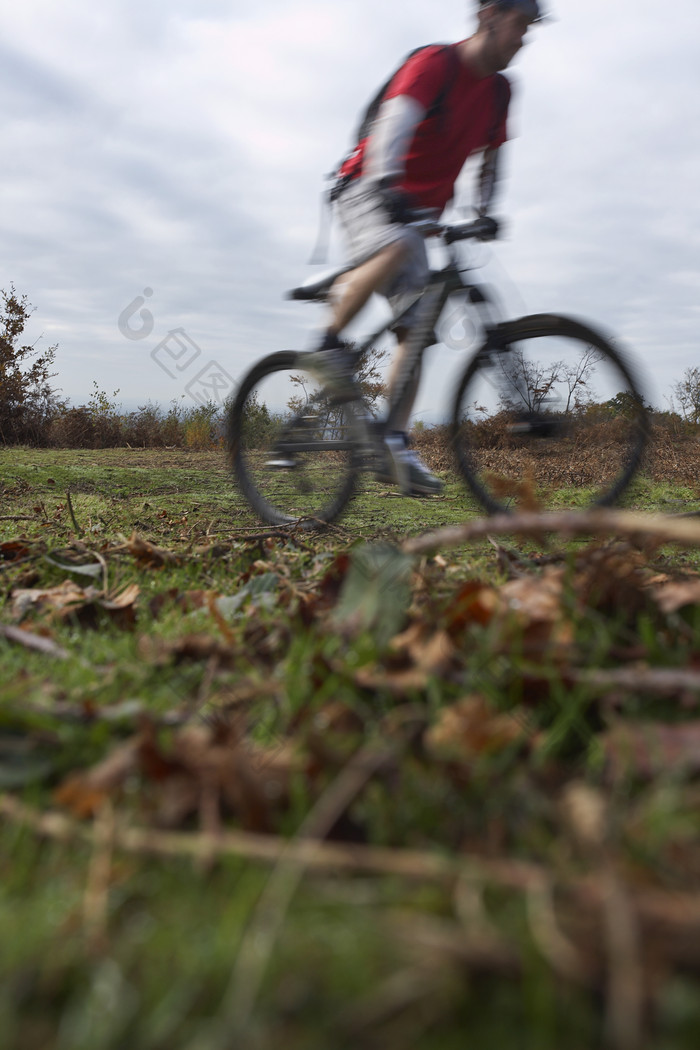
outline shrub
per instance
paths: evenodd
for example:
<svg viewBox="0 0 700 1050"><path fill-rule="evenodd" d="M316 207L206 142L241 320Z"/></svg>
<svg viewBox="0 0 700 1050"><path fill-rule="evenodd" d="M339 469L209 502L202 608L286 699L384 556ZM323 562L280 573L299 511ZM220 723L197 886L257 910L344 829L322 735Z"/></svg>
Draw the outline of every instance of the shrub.
<svg viewBox="0 0 700 1050"><path fill-rule="evenodd" d="M184 441L185 447L193 449L209 449L220 446L221 440L219 413L219 409L217 405L211 403L205 406L200 406L187 412L184 421Z"/></svg>
<svg viewBox="0 0 700 1050"><path fill-rule="evenodd" d="M78 448L94 448L94 420L86 406L74 407L65 407L55 414L48 429L48 443L55 447Z"/></svg>
<svg viewBox="0 0 700 1050"><path fill-rule="evenodd" d="M275 421L266 404L259 402L255 391L252 396L246 401L241 430L245 446L251 448L262 448L266 446L275 427Z"/></svg>
<svg viewBox="0 0 700 1050"><path fill-rule="evenodd" d="M122 431L124 443L133 447L161 447L166 443L164 437L164 420L160 406L148 401L145 405L139 406L137 410L126 415L122 420Z"/></svg>

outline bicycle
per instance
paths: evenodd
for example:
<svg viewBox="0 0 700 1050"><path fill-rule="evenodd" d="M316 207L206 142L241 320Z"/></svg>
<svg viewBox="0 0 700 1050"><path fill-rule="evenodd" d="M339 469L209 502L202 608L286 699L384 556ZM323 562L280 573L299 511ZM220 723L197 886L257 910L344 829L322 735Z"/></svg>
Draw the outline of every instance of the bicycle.
<svg viewBox="0 0 700 1050"><path fill-rule="evenodd" d="M296 522L313 529L337 519L355 493L359 476L366 471L385 479L389 468L384 436L390 429L413 370L425 348L434 343L448 304L458 301L460 312L476 316L483 339L464 369L453 400L449 436L457 467L470 490L488 513L510 512L519 496L544 506L559 505L575 490L579 504L606 506L618 500L640 467L649 435L649 423L643 397L628 359L603 335L585 322L554 314L540 314L502 321L488 290L469 278L470 266L461 264L454 245L470 239L484 239L482 221L445 225L423 217L412 224L425 236L439 237L447 252L447 265L431 271L402 371L384 418L374 416L365 403L357 380L339 384L325 374L321 352L283 351L266 356L243 377L227 418L227 441L233 473L245 498L263 520L276 526ZM322 303L334 281L347 267L312 278L287 294L291 299ZM400 318L374 332L353 349L357 363Z"/></svg>

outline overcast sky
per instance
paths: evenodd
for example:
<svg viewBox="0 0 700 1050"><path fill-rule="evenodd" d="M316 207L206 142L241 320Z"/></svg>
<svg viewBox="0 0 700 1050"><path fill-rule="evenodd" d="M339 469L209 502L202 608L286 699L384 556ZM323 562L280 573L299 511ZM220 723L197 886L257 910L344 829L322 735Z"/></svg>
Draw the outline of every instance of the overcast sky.
<svg viewBox="0 0 700 1050"><path fill-rule="evenodd" d="M93 381L124 404L200 399L213 362L234 380L259 356L274 349L308 346L310 330L323 319L321 308L285 302L284 291L314 272L308 261L318 232L322 175L345 153L358 111L405 53L422 43L460 39L473 28L473 6L464 0L377 2L372 0L23 0L22 4L1 0L0 91L2 120L0 288L13 284L36 305L30 335L58 345L56 383L74 404L89 399ZM535 28L509 73L515 89L497 212L505 221L505 237L478 252L485 278L499 286L509 312L554 311L595 319L636 352L647 367L654 399L663 406L682 370L700 363L700 22L696 0L660 5L650 0L550 0L555 20ZM419 417L434 418L449 370L459 361L454 350L432 351L432 374L416 407ZM472 180L464 178L458 203L469 209ZM331 262L339 258L339 241L332 239Z"/></svg>

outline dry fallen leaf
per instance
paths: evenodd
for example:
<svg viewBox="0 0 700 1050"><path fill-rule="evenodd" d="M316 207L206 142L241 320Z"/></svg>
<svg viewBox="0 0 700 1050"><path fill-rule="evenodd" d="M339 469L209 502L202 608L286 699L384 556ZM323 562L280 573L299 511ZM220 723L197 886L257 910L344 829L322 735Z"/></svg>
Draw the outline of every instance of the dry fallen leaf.
<svg viewBox="0 0 700 1050"><path fill-rule="evenodd" d="M155 545L134 532L127 543L127 548L138 564L155 568L168 564L179 564L181 560L179 556L170 551Z"/></svg>
<svg viewBox="0 0 700 1050"><path fill-rule="evenodd" d="M17 620L21 619L30 611L52 611L61 614L69 613L95 598L100 592L92 586L84 589L72 581L66 580L61 584L50 588L28 589L16 589L11 592L11 606L12 614Z"/></svg>
<svg viewBox="0 0 700 1050"><path fill-rule="evenodd" d="M446 761L469 761L480 756L496 753L527 739L529 732L526 716L521 712L499 712L494 710L480 694L473 694L442 709L436 723L428 729L424 737L424 743L427 753L435 759Z"/></svg>
<svg viewBox="0 0 700 1050"><path fill-rule="evenodd" d="M672 613L686 606L700 603L700 577L699 579L668 581L655 588L653 592L655 600L662 612L667 614Z"/></svg>
<svg viewBox="0 0 700 1050"><path fill-rule="evenodd" d="M135 622L135 604L140 592L138 584L129 585L111 598L104 598L101 591L92 586L83 588L72 581L66 580L61 585L43 589L16 589L11 592L11 606L13 614L17 619L23 619L28 612L49 613L60 618L76 616L84 627L96 627L99 610L106 612L120 627L131 628Z"/></svg>
<svg viewBox="0 0 700 1050"><path fill-rule="evenodd" d="M641 551L631 548L627 543L616 543L601 547L585 548L580 555L574 585L577 596L582 606L588 607L607 615L623 614L633 623L638 614L649 610L652 606L648 585L649 574L644 556Z"/></svg>
<svg viewBox="0 0 700 1050"><path fill-rule="evenodd" d="M424 689L431 677L446 677L459 663L458 652L449 634L441 630L434 631L421 622L416 622L392 640L389 654L382 665L372 665L361 668L355 673L355 681L363 688L373 689L384 688L399 696Z"/></svg>
<svg viewBox="0 0 700 1050"><path fill-rule="evenodd" d="M23 543L19 541L7 541L0 544L0 560L7 561L13 561L22 560L30 556L31 552L29 548Z"/></svg>
<svg viewBox="0 0 700 1050"><path fill-rule="evenodd" d="M146 722L138 734L115 749L93 768L70 776L55 792L55 801L81 819L94 816L107 800L113 800L136 773L140 776L139 787L131 789L130 796L139 805L143 815L160 827L177 828L193 816L198 816L203 830L218 832L223 811L233 812L246 830L261 832L272 830L272 814L287 803L291 775L301 768L299 755L291 744L264 747L250 743L234 723L211 726L187 726L172 735L169 746L164 747L153 724Z"/></svg>
<svg viewBox="0 0 700 1050"><path fill-rule="evenodd" d="M448 628L452 633L459 632L469 625L475 623L483 626L490 623L498 605L497 589L477 580L470 580L463 584L455 596L448 605L445 611L445 621Z"/></svg>
<svg viewBox="0 0 700 1050"><path fill-rule="evenodd" d="M498 614L501 625L500 651L512 654L514 647L524 656L531 660L554 660L560 662L570 658L575 636L574 627L563 605L564 583L564 569L549 566L541 576L525 576L508 581L498 589Z"/></svg>
<svg viewBox="0 0 700 1050"><path fill-rule="evenodd" d="M60 806L69 810L77 817L81 819L93 816L114 793L122 787L128 776L136 770L140 740L135 736L109 753L105 759L87 771L70 775L54 792L54 800Z"/></svg>
<svg viewBox="0 0 700 1050"><path fill-rule="evenodd" d="M492 472L486 474L487 483L493 490L495 497L501 500L514 499L519 511L537 511L541 509L542 504L536 493L536 483L532 476L517 479Z"/></svg>
<svg viewBox="0 0 700 1050"><path fill-rule="evenodd" d="M607 812L605 799L602 793L581 780L570 782L563 790L561 800L562 817L575 838L584 849L598 849L603 844L607 830Z"/></svg>
<svg viewBox="0 0 700 1050"><path fill-rule="evenodd" d="M139 651L144 659L157 665L162 665L171 662L175 664L214 660L222 667L231 666L236 658L235 651L218 638L205 633L192 633L171 641L155 638L148 634L139 638Z"/></svg>
<svg viewBox="0 0 700 1050"><path fill-rule="evenodd" d="M562 568L548 567L541 576L531 575L510 580L499 588L498 595L509 611L516 614L523 622L537 621L546 622L555 622L562 617L562 599L564 587L564 572Z"/></svg>

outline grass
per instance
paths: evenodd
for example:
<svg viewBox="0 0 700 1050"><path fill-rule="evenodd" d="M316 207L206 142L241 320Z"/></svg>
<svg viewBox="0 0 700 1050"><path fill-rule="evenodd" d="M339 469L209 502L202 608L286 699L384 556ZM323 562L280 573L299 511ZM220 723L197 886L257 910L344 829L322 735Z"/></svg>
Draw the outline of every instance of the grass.
<svg viewBox="0 0 700 1050"><path fill-rule="evenodd" d="M561 1047L695 1047L700 1020L697 881L699 877L696 686L649 689L645 676L697 668L698 598L668 609L658 598L663 585L696 580L697 553L640 549L613 537L609 544L489 540L410 561L397 550L402 538L476 515L477 509L452 477L440 501L403 500L369 482L338 527L318 536L295 533L268 539L229 483L219 455L171 450L49 451L0 449L2 629L21 626L45 647L39 652L0 636L0 1024L4 1046L54 1050L183 1047L462 1047L466 1030L475 1046ZM695 508L695 490L641 480L626 502L648 512ZM303 828L329 841L310 857L263 863L261 844L293 839ZM131 741L137 747L122 774L88 773ZM620 669L637 676L632 688L614 683ZM76 588L71 609L61 606L69 581ZM606 893L621 894L623 903L606 911ZM586 677L592 669L611 675L607 685ZM129 829L144 829L145 839L128 840Z"/></svg>

